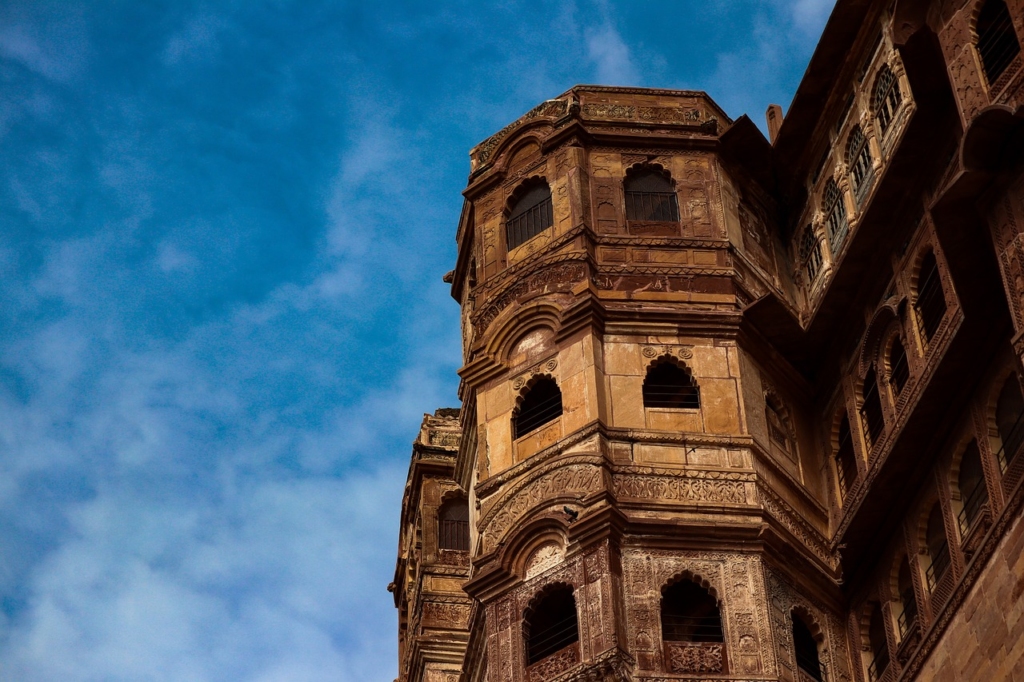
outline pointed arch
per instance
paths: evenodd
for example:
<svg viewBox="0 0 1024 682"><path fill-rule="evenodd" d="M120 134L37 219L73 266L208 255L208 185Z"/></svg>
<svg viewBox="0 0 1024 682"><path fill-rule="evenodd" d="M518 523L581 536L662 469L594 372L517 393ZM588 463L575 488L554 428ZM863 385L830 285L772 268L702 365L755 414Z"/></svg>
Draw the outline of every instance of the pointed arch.
<svg viewBox="0 0 1024 682"><path fill-rule="evenodd" d="M626 219L632 221L669 222L678 222L680 218L675 184L669 172L659 164L636 164L627 169L624 184L626 207Z"/></svg>
<svg viewBox="0 0 1024 682"><path fill-rule="evenodd" d="M667 354L656 359L649 365L642 388L643 403L646 408L700 409L700 393L699 386L694 379L691 371L684 363Z"/></svg>
<svg viewBox="0 0 1024 682"><path fill-rule="evenodd" d="M882 66L875 79L872 97L872 108L881 134L884 135L888 130L902 101L902 94L900 88L899 80L887 64Z"/></svg>

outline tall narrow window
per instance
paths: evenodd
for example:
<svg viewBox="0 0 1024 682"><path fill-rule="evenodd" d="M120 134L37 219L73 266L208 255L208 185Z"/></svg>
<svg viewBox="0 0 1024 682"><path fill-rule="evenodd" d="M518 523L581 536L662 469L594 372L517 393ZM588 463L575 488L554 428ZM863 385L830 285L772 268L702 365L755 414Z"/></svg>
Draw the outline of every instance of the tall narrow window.
<svg viewBox="0 0 1024 682"><path fill-rule="evenodd" d="M566 586L561 586L544 595L526 616L523 625L526 644L527 664L531 665L578 642L579 638L577 609L572 589Z"/></svg>
<svg viewBox="0 0 1024 682"><path fill-rule="evenodd" d="M439 528L438 541L440 549L462 551L469 551L469 524L468 505L466 499L460 497L448 501L440 508L438 517L439 521Z"/></svg>
<svg viewBox="0 0 1024 682"><path fill-rule="evenodd" d="M783 450L786 454L792 458L795 454L795 450L788 425L785 419L780 405L770 396L766 396L765 407L766 420L769 434L772 444Z"/></svg>
<svg viewBox="0 0 1024 682"><path fill-rule="evenodd" d="M813 283L821 269L823 259L820 241L815 234L811 225L807 225L802 234L799 249L800 260L805 270L808 284Z"/></svg>
<svg viewBox="0 0 1024 682"><path fill-rule="evenodd" d="M1024 440L1024 398L1021 393L1019 382L1016 374L1011 374L1005 382L997 400L996 411L996 424L1002 445L998 455L1001 468L1005 471L1009 465L1016 457Z"/></svg>
<svg viewBox="0 0 1024 682"><path fill-rule="evenodd" d="M906 637L916 622L918 611L917 602L908 560L905 556L901 562L898 574L897 585L902 609L898 619L898 626L901 639Z"/></svg>
<svg viewBox="0 0 1024 682"><path fill-rule="evenodd" d="M1011 64L1020 51L1020 46L1005 0L987 0L979 13L976 27L977 39L977 47L988 82L992 86Z"/></svg>
<svg viewBox="0 0 1024 682"><path fill-rule="evenodd" d="M798 614L792 613L792 630L796 662L799 669L812 679L820 682L824 680L822 667L819 656L818 645L810 629Z"/></svg>
<svg viewBox="0 0 1024 682"><path fill-rule="evenodd" d="M927 342L932 340L946 312L946 306L939 273L935 256L930 250L924 257L919 270L917 290L917 299L914 305L919 317L921 328Z"/></svg>
<svg viewBox="0 0 1024 682"><path fill-rule="evenodd" d="M857 196L861 197L870 183L872 168L872 161L869 146L860 126L856 126L851 133L847 149L847 163L851 173L852 188Z"/></svg>
<svg viewBox="0 0 1024 682"><path fill-rule="evenodd" d="M883 135L888 129L901 102L901 93L898 80L886 64L880 71L876 79L873 100L873 107L880 131Z"/></svg>
<svg viewBox="0 0 1024 682"><path fill-rule="evenodd" d="M930 590L934 591L940 582L946 575L951 565L949 549L944 527L940 505L936 502L929 515L926 530L926 545L930 563L926 571L926 576Z"/></svg>
<svg viewBox="0 0 1024 682"><path fill-rule="evenodd" d="M532 386L528 390L518 408L513 415L513 428L514 438L519 438L560 417L562 413L562 397L561 392L555 381L547 377L542 377Z"/></svg>
<svg viewBox="0 0 1024 682"><path fill-rule="evenodd" d="M958 515L958 522L962 536L967 535L980 515L983 507L988 500L988 496L978 447L975 441L971 441L961 458L960 469L958 477L958 488L960 495L961 509Z"/></svg>
<svg viewBox="0 0 1024 682"><path fill-rule="evenodd" d="M840 190L834 179L829 179L824 190L823 201L824 212L826 216L826 224L829 242L835 261L846 237L848 228L845 204Z"/></svg>
<svg viewBox="0 0 1024 682"><path fill-rule="evenodd" d="M665 173L652 168L641 168L633 172L627 173L625 184L626 216L629 221L656 221L679 222L679 213L677 196L671 181Z"/></svg>
<svg viewBox="0 0 1024 682"><path fill-rule="evenodd" d="M884 430L884 422L882 409L875 372L873 368L867 373L862 386L862 394L863 400L861 408L861 415L871 447L877 444Z"/></svg>
<svg viewBox="0 0 1024 682"><path fill-rule="evenodd" d="M875 604L869 622L869 641L872 660L869 666L869 679L873 682L881 679L885 673L890 661L888 647L881 608Z"/></svg>
<svg viewBox="0 0 1024 682"><path fill-rule="evenodd" d="M909 367L905 350L899 335L893 339L889 354L889 380L894 397L898 397L902 392L909 378Z"/></svg>
<svg viewBox="0 0 1024 682"><path fill-rule="evenodd" d="M838 447L835 456L840 487L844 497L849 491L857 476L857 471L855 455L853 447L852 436L848 416L844 414L840 422L838 433Z"/></svg>
<svg viewBox="0 0 1024 682"><path fill-rule="evenodd" d="M642 388L643 401L645 408L678 408L695 409L700 407L700 399L699 388L689 373L668 359L659 362L649 369Z"/></svg>
<svg viewBox="0 0 1024 682"><path fill-rule="evenodd" d="M513 206L506 220L506 232L507 248L511 250L524 243L553 225L552 199L549 186L543 182L537 182L525 188Z"/></svg>
<svg viewBox="0 0 1024 682"><path fill-rule="evenodd" d="M690 580L682 580L668 587L663 594L661 609L662 633L666 651L666 660L670 672L691 673L724 672L723 648L724 638L720 612L716 599L706 590Z"/></svg>

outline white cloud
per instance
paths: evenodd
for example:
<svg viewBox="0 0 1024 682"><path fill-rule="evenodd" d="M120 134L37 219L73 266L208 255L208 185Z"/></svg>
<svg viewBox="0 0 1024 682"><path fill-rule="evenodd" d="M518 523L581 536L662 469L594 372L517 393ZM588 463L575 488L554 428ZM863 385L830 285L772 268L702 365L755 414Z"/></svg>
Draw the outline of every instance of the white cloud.
<svg viewBox="0 0 1024 682"><path fill-rule="evenodd" d="M613 85L635 85L638 80L638 74L631 57L630 50L614 26L607 22L598 28L588 29L585 34L588 58L592 61L596 68L597 79L600 84Z"/></svg>

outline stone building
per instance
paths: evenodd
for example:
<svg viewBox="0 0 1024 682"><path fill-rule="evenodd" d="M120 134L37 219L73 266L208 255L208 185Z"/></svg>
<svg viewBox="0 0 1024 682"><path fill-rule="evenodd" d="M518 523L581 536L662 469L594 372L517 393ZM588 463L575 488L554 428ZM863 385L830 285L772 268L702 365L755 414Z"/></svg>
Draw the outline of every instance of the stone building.
<svg viewBox="0 0 1024 682"><path fill-rule="evenodd" d="M463 314L462 408L427 416L413 449L393 591L399 611L401 682L519 682L641 680L1024 680L1024 486L1022 369L1024 342L1024 0L839 0L788 112L768 108L769 141L745 115L734 121L702 92L582 86L544 102L473 149L451 286Z"/></svg>

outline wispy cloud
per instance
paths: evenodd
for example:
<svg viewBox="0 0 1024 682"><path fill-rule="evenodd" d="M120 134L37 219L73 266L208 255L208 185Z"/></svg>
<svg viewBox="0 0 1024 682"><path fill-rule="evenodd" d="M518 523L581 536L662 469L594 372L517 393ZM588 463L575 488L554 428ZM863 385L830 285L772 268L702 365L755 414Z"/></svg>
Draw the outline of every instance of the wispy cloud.
<svg viewBox="0 0 1024 682"><path fill-rule="evenodd" d="M629 48L626 44L617 30L609 22L599 27L586 30L586 39L588 56L595 64L598 83L613 85L631 85L636 84L638 77L636 68L632 61Z"/></svg>

